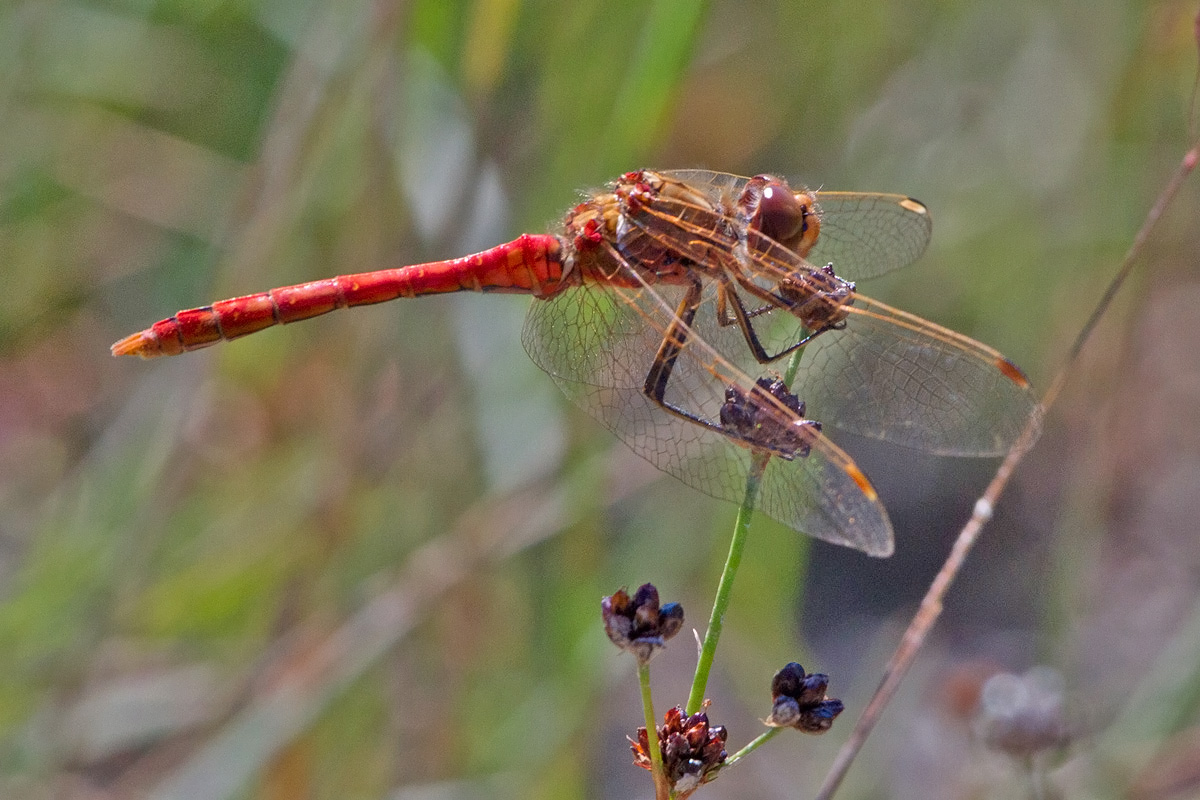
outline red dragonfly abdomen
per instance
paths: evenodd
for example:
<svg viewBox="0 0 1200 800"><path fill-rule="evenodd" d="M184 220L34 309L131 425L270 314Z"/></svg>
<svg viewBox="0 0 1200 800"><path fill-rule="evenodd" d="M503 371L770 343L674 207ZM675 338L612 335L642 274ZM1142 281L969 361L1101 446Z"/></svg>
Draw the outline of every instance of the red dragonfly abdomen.
<svg viewBox="0 0 1200 800"><path fill-rule="evenodd" d="M113 355L136 355L145 358L178 354L242 336L276 325L310 318L341 308L378 303L402 297L464 291L529 294L548 298L565 288L577 275L563 276L562 245L556 236L525 234L513 241L467 257L325 279L217 302L209 306L182 311L112 345Z"/></svg>

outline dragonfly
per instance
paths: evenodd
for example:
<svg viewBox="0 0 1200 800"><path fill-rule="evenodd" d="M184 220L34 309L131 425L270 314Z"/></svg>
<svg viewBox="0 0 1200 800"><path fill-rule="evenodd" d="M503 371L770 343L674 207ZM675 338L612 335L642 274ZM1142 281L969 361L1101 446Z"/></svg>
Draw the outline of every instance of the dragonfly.
<svg viewBox="0 0 1200 800"><path fill-rule="evenodd" d="M827 436L824 425L940 455L998 456L1017 445L1027 424L1039 425L1039 407L1030 383L1016 364L985 344L864 296L853 281L875 277L915 262L928 246L933 225L926 206L902 194L797 190L775 175L745 177L703 170L637 170L623 175L573 207L556 234L528 234L474 255L281 287L180 312L112 345L113 355L171 356L339 309L422 295L464 291L533 295L521 341L533 361L575 402L657 468L714 497L741 503L750 471L760 472L757 508L795 530L878 557L894 549L894 531L876 489L850 456ZM791 363L792 382L781 379Z"/></svg>

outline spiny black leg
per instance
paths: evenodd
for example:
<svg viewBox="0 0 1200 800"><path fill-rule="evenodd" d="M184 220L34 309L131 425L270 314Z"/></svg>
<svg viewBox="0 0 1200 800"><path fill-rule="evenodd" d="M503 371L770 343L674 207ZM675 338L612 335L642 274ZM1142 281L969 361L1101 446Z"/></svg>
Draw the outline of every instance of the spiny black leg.
<svg viewBox="0 0 1200 800"><path fill-rule="evenodd" d="M751 321L755 313L747 311L737 291L727 279L722 279L718 287L719 306L732 307L734 316L732 321L736 323L756 360L761 364L772 363L806 345L818 335L829 328L810 333L799 341L773 355L767 353L760 341ZM786 305L775 306L786 311Z"/></svg>
<svg viewBox="0 0 1200 800"><path fill-rule="evenodd" d="M701 299L702 286L698 278L694 277L680 303L660 345L644 384L643 391L648 397L664 408L697 423L711 427L717 426L692 414L667 403L665 396L668 382L684 346Z"/></svg>

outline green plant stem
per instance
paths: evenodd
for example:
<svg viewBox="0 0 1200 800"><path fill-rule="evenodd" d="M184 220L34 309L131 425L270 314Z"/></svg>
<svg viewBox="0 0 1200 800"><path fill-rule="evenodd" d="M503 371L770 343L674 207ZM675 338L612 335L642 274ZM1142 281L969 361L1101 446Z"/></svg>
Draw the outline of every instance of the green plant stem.
<svg viewBox="0 0 1200 800"><path fill-rule="evenodd" d="M656 800L668 800L669 790L662 759L661 746L658 735L655 710L654 712L649 676L649 665L647 661L638 665L638 675L641 691L648 746L651 763L651 771L655 789Z"/></svg>
<svg viewBox="0 0 1200 800"><path fill-rule="evenodd" d="M772 727L753 740L727 759L721 769L731 767L747 755L776 736L783 728Z"/></svg>
<svg viewBox="0 0 1200 800"><path fill-rule="evenodd" d="M723 627L724 617L730 601L734 579L740 565L762 478L770 457L762 453L753 453L744 498L738 512L729 551L719 583L706 634L701 649L693 682L685 710L690 716L701 709L716 649ZM785 384L790 386L796 375L804 348L800 348L791 355L784 377Z"/></svg>
<svg viewBox="0 0 1200 800"><path fill-rule="evenodd" d="M719 583L706 634L702 644L697 666L686 709L689 715L699 711L703 702L707 683L718 642L722 633L724 617L730 601L734 579L740 565L760 484L769 456L756 453L752 457L751 467L747 479L745 496L738 512L729 551Z"/></svg>

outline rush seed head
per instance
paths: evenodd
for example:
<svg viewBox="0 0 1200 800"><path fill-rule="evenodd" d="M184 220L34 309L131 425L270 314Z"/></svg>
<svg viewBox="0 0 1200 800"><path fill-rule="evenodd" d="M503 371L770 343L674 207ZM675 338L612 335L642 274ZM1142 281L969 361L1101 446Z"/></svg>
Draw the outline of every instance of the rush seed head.
<svg viewBox="0 0 1200 800"><path fill-rule="evenodd" d="M829 680L825 674L806 674L802 666L792 661L775 674L772 683L772 711L764 723L772 727L791 727L806 733L819 734L826 732L845 707L840 700L829 698L826 693Z"/></svg>
<svg viewBox="0 0 1200 800"><path fill-rule="evenodd" d="M665 646L666 641L675 636L682 627L684 619L683 609L677 602L660 606L658 591L653 584L647 583L640 587L631 598L624 588L602 599L602 615L606 632L612 642L621 649L630 652L643 664L649 661L658 650Z"/></svg>
<svg viewBox="0 0 1200 800"><path fill-rule="evenodd" d="M728 733L724 726L711 726L706 713L700 712L687 716L681 706L675 706L664 714L664 724L657 728L664 769L669 785L677 798L685 798L701 785L714 779L727 756L725 745ZM636 740L630 739L635 765L651 770L649 737L646 727L638 727Z"/></svg>

